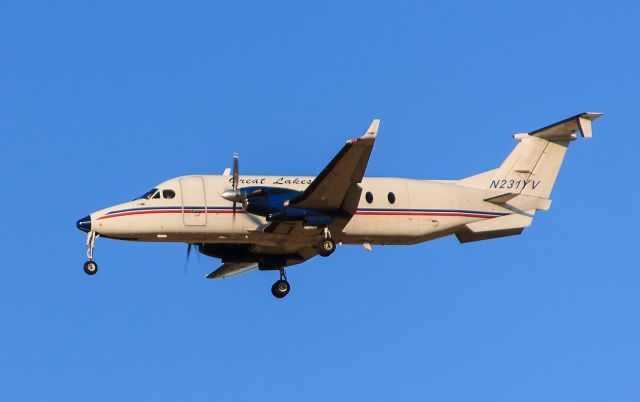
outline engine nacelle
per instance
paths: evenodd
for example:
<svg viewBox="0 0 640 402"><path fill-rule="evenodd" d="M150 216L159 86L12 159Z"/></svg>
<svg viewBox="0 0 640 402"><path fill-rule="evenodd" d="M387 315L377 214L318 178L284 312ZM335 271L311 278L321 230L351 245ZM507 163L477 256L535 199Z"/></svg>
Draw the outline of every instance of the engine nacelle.
<svg viewBox="0 0 640 402"><path fill-rule="evenodd" d="M244 208L246 212L256 215L265 217L269 221L303 221L306 226L326 227L332 222L329 216L317 211L301 208L289 207L287 202L300 196L302 192L290 189L273 187L255 187L247 187L240 189L241 193L246 200Z"/></svg>
<svg viewBox="0 0 640 402"><path fill-rule="evenodd" d="M269 187L247 187L241 189L246 197L246 203L245 210L250 213L256 215L266 217L285 208L285 202L298 196L302 193L299 191L288 189Z"/></svg>
<svg viewBox="0 0 640 402"><path fill-rule="evenodd" d="M313 210L291 207L286 207L267 216L267 221L291 221L302 220L308 226L317 226L321 227L328 226L331 222L331 218L328 216Z"/></svg>

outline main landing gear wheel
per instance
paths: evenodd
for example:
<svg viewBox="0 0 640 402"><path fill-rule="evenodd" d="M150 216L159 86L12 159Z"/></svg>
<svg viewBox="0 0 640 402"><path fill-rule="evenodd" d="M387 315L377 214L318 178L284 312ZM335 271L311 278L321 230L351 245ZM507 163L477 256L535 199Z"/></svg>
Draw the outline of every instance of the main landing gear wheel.
<svg viewBox="0 0 640 402"><path fill-rule="evenodd" d="M321 256L326 257L332 254L335 250L336 246L334 241L330 238L325 238L319 243L317 247L318 253Z"/></svg>
<svg viewBox="0 0 640 402"><path fill-rule="evenodd" d="M88 275L93 275L98 272L98 267L97 263L91 260L88 261L83 265L84 272Z"/></svg>
<svg viewBox="0 0 640 402"><path fill-rule="evenodd" d="M275 297L280 299L284 297L288 294L290 290L290 286L287 280L286 273L283 267L279 269L280 275L280 279L273 284L271 289L272 293Z"/></svg>
<svg viewBox="0 0 640 402"><path fill-rule="evenodd" d="M289 293L290 289L290 284L284 279L280 279L273 284L271 290L273 295L277 298L283 298Z"/></svg>

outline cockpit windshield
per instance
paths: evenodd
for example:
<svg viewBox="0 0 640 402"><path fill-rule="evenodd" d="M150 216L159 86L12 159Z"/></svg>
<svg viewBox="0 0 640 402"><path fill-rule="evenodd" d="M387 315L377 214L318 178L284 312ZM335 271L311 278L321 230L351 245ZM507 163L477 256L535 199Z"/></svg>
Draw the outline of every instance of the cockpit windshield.
<svg viewBox="0 0 640 402"><path fill-rule="evenodd" d="M153 188L136 199L151 199L158 191L158 189L157 188ZM156 198L158 198L157 196Z"/></svg>

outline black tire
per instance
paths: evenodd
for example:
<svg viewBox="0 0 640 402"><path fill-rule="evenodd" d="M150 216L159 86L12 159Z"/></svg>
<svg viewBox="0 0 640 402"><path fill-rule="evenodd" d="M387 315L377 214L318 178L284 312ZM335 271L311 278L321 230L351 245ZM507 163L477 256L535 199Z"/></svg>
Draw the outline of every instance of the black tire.
<svg viewBox="0 0 640 402"><path fill-rule="evenodd" d="M334 252L336 247L335 242L330 238L328 238L323 240L318 244L317 249L320 256L326 257L330 255Z"/></svg>
<svg viewBox="0 0 640 402"><path fill-rule="evenodd" d="M85 263L83 267L84 271L87 275L94 275L98 270L98 266L96 262L91 260L86 262Z"/></svg>
<svg viewBox="0 0 640 402"><path fill-rule="evenodd" d="M271 290L274 297L279 298L283 298L288 294L290 290L290 286L288 282L285 280L277 280L272 286Z"/></svg>

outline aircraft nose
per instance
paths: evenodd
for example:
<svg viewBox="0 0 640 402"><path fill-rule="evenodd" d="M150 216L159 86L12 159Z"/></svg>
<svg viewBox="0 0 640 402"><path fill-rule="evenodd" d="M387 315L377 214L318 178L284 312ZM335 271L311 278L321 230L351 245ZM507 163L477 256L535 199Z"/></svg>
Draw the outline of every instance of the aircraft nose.
<svg viewBox="0 0 640 402"><path fill-rule="evenodd" d="M89 232L91 229L91 219L90 215L85 217L78 220L76 225L78 229L85 232Z"/></svg>

